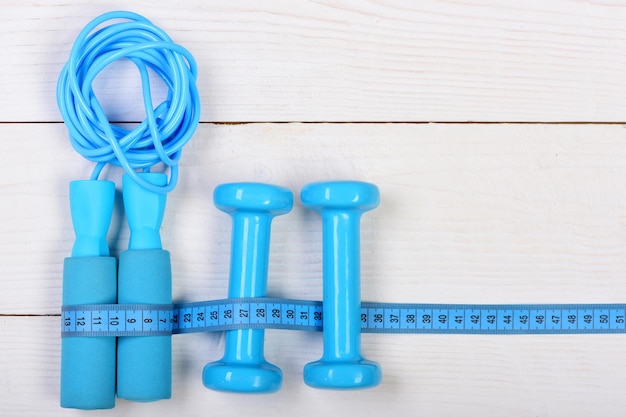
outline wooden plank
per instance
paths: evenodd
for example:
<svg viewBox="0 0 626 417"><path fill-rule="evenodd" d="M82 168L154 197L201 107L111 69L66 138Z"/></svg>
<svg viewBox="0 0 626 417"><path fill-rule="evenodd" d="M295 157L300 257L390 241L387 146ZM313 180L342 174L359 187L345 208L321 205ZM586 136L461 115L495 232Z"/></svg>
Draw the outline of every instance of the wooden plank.
<svg viewBox="0 0 626 417"><path fill-rule="evenodd" d="M186 1L184 7L165 1L133 1L132 9L151 19L194 54L199 64L204 121L599 121L624 121L626 112L626 55L622 52L626 37L626 6L619 2L584 2L569 0L512 2L507 1L467 2L453 0L397 1L280 1L276 2L196 0ZM60 121L54 97L57 78L77 33L90 19L106 11L129 7L126 2L116 1L99 4L83 0L26 2L11 0L3 2L0 20L1 59L0 76L0 121ZM118 64L105 71L94 86L110 117L116 120L143 120L136 73L131 65Z"/></svg>
<svg viewBox="0 0 626 417"><path fill-rule="evenodd" d="M492 303L557 302L624 302L624 272L626 268L626 194L624 190L626 147L622 125L272 124L225 125L203 125L183 153L180 184L170 195L162 230L164 247L172 252L175 298L181 302L226 297L230 246L230 219L212 205L212 189L221 182L254 181L282 184L297 193L294 211L274 221L269 286L271 295L311 299L321 298L321 242L319 217L301 207L297 194L305 183L338 178L365 180L379 185L382 195L382 206L363 217L362 235L364 301ZM61 301L62 259L70 254L74 237L69 213L68 182L89 177L92 165L71 150L63 124L0 124L0 137L20 139L5 141L6 160L0 182L0 233L3 237L0 264L0 313L57 314ZM119 200L109 237L113 254L118 255L127 245L128 235ZM103 177L119 181L119 169L105 169Z"/></svg>
<svg viewBox="0 0 626 417"><path fill-rule="evenodd" d="M266 357L283 369L284 386L277 394L264 396L227 395L205 389L201 382L201 369L207 362L221 358L224 339L217 335L180 335L173 338L173 395L171 400L140 404L119 400L113 413L117 416L149 415L158 417L176 415L199 416L214 408L223 416L254 415L260 417L282 415L312 416L345 414L360 415L434 416L467 415L493 416L516 415L621 416L626 402L621 394L626 383L626 362L621 344L622 337L614 335L578 336L453 336L367 335L363 337L364 355L380 362L384 376L382 385L375 389L360 391L326 391L309 388L302 382L302 366L320 356L322 335L284 331L268 331L266 335ZM22 417L74 415L73 411L59 408L60 337L58 317L0 317L0 371L0 410L3 415ZM109 415L112 411L101 411L93 415Z"/></svg>

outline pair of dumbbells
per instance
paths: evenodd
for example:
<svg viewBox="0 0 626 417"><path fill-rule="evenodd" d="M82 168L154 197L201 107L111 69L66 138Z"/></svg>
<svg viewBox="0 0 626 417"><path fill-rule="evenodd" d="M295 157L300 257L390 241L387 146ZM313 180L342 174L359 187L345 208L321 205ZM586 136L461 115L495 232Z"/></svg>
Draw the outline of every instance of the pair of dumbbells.
<svg viewBox="0 0 626 417"><path fill-rule="evenodd" d="M304 369L304 380L307 385L317 388L340 389L354 389L372 387L379 384L382 377L379 365L361 356L360 285L360 216L379 205L379 191L375 185L357 181L336 181L309 184L301 190L301 199L303 206L319 212L322 218L323 254L323 355L320 360L306 365ZM229 287L228 294L229 298L266 297L271 222L274 217L289 212L293 205L293 193L286 188L258 183L235 183L219 185L214 192L214 201L218 209L230 214L233 220ZM282 384L282 370L264 359L264 329L246 329L226 331L224 356L221 360L207 364L203 371L203 384L208 388L220 391L247 393L270 393L279 390Z"/></svg>
<svg viewBox="0 0 626 417"><path fill-rule="evenodd" d="M70 182L70 208L76 237L71 256L65 259L63 282L63 306L89 304L172 304L172 282L169 252L163 250L159 231L165 210L166 195L150 191L126 174L123 178L122 193L130 234L128 250L121 253L119 261L110 255L106 239L115 203L115 183L103 180L79 180ZM141 402L171 398L171 336L132 336L120 338L109 336L71 337L62 339L61 382L61 406L66 408L93 409L114 408L116 397ZM167 181L165 173L137 173L141 181L162 187ZM125 319L117 317L76 317L76 323L79 327L89 321L92 326Z"/></svg>

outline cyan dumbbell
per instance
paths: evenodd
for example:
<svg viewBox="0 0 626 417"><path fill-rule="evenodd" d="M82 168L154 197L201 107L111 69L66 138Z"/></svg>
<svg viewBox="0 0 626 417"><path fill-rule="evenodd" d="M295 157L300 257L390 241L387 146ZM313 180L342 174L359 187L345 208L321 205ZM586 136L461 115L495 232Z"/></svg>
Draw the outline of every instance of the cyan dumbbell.
<svg viewBox="0 0 626 417"><path fill-rule="evenodd" d="M169 252L162 249L161 239L159 232L165 211L166 195L149 191L135 182L129 175L124 175L122 187L125 211L130 230L129 249L121 253L119 262L118 285L118 303L123 304L172 304L172 278ZM171 398L172 357L171 336L131 336L119 338L117 350L118 357L117 370L117 396L132 401L145 402ZM139 173L141 178L155 185L162 186L168 181L166 175L159 173Z"/></svg>
<svg viewBox="0 0 626 417"><path fill-rule="evenodd" d="M323 339L324 349L322 358L318 361L307 364L304 369L304 380L307 385L317 388L338 389L354 389L372 387L378 385L383 377L378 363L364 359L361 354L360 245L360 218L363 212L373 209L379 205L379 192L376 186L368 183L351 181L310 183L301 190L301 199L303 205L320 213L322 221L323 257Z"/></svg>
<svg viewBox="0 0 626 417"><path fill-rule="evenodd" d="M115 194L115 184L109 181L97 180L82 180L70 182L70 209L76 237L71 256L64 261L63 282L63 305L98 304L117 303L117 271L115 258L109 256L109 249L106 239L113 211ZM67 337L62 339L61 382L60 405L65 408L92 409L104 409L113 408L115 404L116 337ZM87 317L77 317L75 323L77 327L86 325Z"/></svg>
<svg viewBox="0 0 626 417"><path fill-rule="evenodd" d="M273 217L289 212L293 204L293 194L288 189L270 185L254 183L221 184L214 190L214 201L217 208L231 215L232 219L232 234L230 272L228 296L232 298L259 297L266 296L271 222ZM264 357L264 329L247 329L226 331L225 338L225 352L223 358L219 361L207 364L203 371L203 384L208 388L220 391L247 393L270 393L279 390L282 384L282 372L278 367L266 361Z"/></svg>

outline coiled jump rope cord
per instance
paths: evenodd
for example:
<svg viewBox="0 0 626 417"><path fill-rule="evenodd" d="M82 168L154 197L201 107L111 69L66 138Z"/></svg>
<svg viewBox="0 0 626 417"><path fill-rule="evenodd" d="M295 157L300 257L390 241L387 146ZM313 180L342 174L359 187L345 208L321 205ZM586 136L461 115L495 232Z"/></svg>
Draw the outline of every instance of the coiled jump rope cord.
<svg viewBox="0 0 626 417"><path fill-rule="evenodd" d="M153 192L167 193L173 190L178 180L178 164L183 146L190 140L198 125L200 114L200 101L196 84L197 68L194 58L188 50L174 43L168 35L145 18L132 12L118 11L104 14L93 20L79 34L71 50L69 58L60 75L57 87L57 102L70 134L70 139L74 149L86 158L97 163L91 178L96 180L106 163L120 166L141 186ZM133 129L128 130L110 123L93 90L93 81L109 65L121 59L129 59L137 68L141 77L146 119ZM170 178L166 185L156 186L137 175L136 169L148 170L160 161L170 168ZM149 69L163 80L168 89L167 98L153 108Z"/></svg>

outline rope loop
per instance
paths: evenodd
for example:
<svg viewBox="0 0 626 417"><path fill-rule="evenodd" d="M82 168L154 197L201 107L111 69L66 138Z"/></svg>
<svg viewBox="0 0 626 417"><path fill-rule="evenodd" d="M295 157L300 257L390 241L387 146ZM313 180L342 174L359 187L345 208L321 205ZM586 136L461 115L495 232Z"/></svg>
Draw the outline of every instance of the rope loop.
<svg viewBox="0 0 626 417"><path fill-rule="evenodd" d="M196 83L198 66L190 52L174 42L165 32L140 15L124 11L114 11L102 15L91 21L79 34L71 50L69 58L60 75L57 86L57 103L69 132L71 143L75 150L87 159L97 163L90 179L97 179L106 163L121 167L139 184L152 192L167 193L175 188L178 178L178 165L183 146L190 140L198 125L200 117L200 100ZM109 64L122 59L130 60L137 68L141 77L143 100L146 118L133 129L128 130L109 121L92 88L95 79ZM170 178L165 186L156 186L143 179L137 174L137 170L149 171L151 167L161 162L170 168ZM149 69L162 79L168 89L167 98L153 108Z"/></svg>

